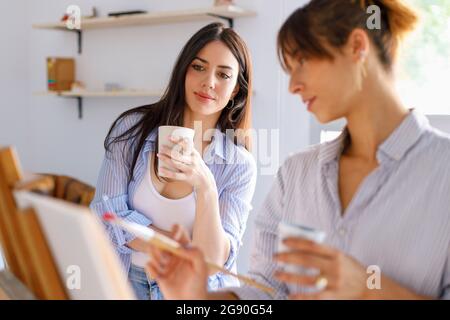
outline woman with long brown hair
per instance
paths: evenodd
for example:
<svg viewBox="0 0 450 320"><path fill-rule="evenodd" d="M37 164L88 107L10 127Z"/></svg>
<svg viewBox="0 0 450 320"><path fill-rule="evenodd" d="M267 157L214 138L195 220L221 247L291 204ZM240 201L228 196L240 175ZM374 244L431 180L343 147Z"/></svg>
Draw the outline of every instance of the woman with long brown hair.
<svg viewBox="0 0 450 320"><path fill-rule="evenodd" d="M256 181L256 164L249 150L251 142L247 133L251 125L251 83L252 71L249 53L244 41L232 30L219 23L212 23L203 28L191 37L182 50L176 62L166 91L158 102L129 110L120 115L112 125L105 140L106 151L91 208L99 215L112 211L123 219L144 225L167 234L174 224L181 224L187 229L194 242L211 261L230 270L236 270L236 259L250 209ZM132 285L139 299L159 299L163 298L155 281L146 276L144 269L147 258L145 243L116 226L105 224L106 228L127 272ZM158 127L170 125L195 129L195 144L190 146L187 140L173 140L175 147L158 150ZM213 289L237 284L236 280L220 273L209 276L209 287ZM164 168L157 170L158 161L164 163Z"/></svg>
<svg viewBox="0 0 450 320"><path fill-rule="evenodd" d="M317 299L450 299L450 138L430 126L426 117L415 110L404 106L395 89L395 63L401 38L414 28L417 17L410 7L400 0L353 1L313 0L292 14L283 25L278 36L279 57L290 78L289 91L301 98L309 111L323 124L343 117L348 122L341 135L334 140L311 147L288 158L279 170L273 186L256 219L256 228L250 273L258 281L276 290L274 298L250 286L230 289L226 292L207 294L205 283L206 268L200 250L195 248L182 249L183 259L167 254L168 264L156 257L162 253L153 247L149 252L154 258L147 266L148 272L155 277L167 298L221 298L264 299L268 298ZM323 245L299 237L281 238L277 228L281 222L304 226L325 232L326 236ZM369 28L367 22L376 7L379 14L380 28ZM184 244L189 243L189 236L177 227L172 235ZM289 250L278 253L278 244L282 242ZM284 269L285 264L293 265L294 269ZM189 275L181 280L179 274ZM305 268L315 271L305 273Z"/></svg>

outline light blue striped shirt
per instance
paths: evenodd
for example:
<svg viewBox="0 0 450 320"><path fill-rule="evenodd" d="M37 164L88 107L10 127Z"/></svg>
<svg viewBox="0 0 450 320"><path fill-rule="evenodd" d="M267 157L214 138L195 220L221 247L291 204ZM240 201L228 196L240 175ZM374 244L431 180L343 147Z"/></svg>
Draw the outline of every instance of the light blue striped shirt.
<svg viewBox="0 0 450 320"><path fill-rule="evenodd" d="M251 259L250 275L259 281L277 290L276 299L284 299L293 288L274 280L276 265L271 259L276 249L278 222L285 221L304 225L325 231L327 235L325 243L353 257L364 266L377 265L381 272L417 294L444 299L450 299L450 137L430 127L426 117L413 110L396 129L379 147L376 154L379 166L363 180L343 216L338 191L338 161L347 133L346 129L336 140L314 146L288 158L278 172L272 188L256 218L256 228ZM268 295L256 289L245 286L231 290L242 299L270 299Z"/></svg>
<svg viewBox="0 0 450 320"><path fill-rule="evenodd" d="M231 139L216 129L211 143L204 155L204 160L215 179L219 197L219 203L220 215L223 228L230 241L230 253L224 267L236 272L236 260L249 213L252 208L251 202L255 188L257 171L255 159L244 147L235 145ZM149 152L154 152L157 128L148 135L139 156L134 171L134 180L128 184L129 160L125 159L124 154L129 154L131 145L127 142L114 143L111 147L112 153L105 153L98 179L95 196L90 206L93 211L99 215L111 210L123 219L145 225L149 225L153 222L145 215L135 210L133 201L137 188L145 174L148 163ZM106 229L120 257L127 273L131 264L131 257L132 249L125 245L136 237L116 226L105 224ZM238 286L239 282L235 278L219 273L209 278L209 288L214 289L231 286ZM130 115L120 121L112 133L112 137L116 137L127 130L139 120L139 115ZM105 194L110 199L106 202L101 200Z"/></svg>

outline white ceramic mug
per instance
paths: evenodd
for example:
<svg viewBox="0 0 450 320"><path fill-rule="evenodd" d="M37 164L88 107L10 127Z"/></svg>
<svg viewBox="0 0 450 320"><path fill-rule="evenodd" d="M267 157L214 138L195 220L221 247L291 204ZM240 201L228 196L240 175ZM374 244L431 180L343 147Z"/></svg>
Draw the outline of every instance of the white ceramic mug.
<svg viewBox="0 0 450 320"><path fill-rule="evenodd" d="M193 129L184 127L176 126L160 126L158 129L158 150L160 151L163 145L173 149L174 143L170 139L170 137L188 139L192 148L193 148L195 131ZM173 171L172 169L165 167L163 161L158 161L158 175L163 176L160 172L160 168L165 168L166 170Z"/></svg>
<svg viewBox="0 0 450 320"><path fill-rule="evenodd" d="M289 237L294 237L306 239L318 243L323 243L326 236L325 232L318 230L302 225L284 222L280 222L278 226L278 252L287 252L291 250L283 242L283 240ZM306 268L296 265L280 263L280 269L283 271L295 274L304 274L314 276L318 275L320 272L319 270L311 268ZM303 287L295 286L295 292L306 292L311 293L317 291L317 289L313 287Z"/></svg>

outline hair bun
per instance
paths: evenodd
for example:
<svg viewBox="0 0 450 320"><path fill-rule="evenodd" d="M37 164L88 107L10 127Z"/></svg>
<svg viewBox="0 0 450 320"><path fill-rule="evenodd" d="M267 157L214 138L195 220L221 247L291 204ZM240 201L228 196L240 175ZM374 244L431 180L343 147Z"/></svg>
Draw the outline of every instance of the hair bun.
<svg viewBox="0 0 450 320"><path fill-rule="evenodd" d="M414 30L417 24L418 20L418 15L416 11L412 9L410 5L406 5L403 0L382 0L372 1L360 0L363 2L369 2L369 6L372 3L380 6L381 10L385 10L388 18L389 28L391 33L394 38L402 38L410 32Z"/></svg>

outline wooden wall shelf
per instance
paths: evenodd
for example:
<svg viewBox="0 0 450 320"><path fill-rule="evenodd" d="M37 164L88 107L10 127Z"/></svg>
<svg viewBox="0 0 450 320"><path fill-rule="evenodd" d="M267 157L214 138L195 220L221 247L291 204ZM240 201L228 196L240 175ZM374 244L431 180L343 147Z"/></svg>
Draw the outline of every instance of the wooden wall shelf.
<svg viewBox="0 0 450 320"><path fill-rule="evenodd" d="M68 97L161 97L162 92L142 90L132 90L110 91L91 91L85 90L87 91L65 91L55 92L51 91L39 92L33 93L36 95L40 95Z"/></svg>
<svg viewBox="0 0 450 320"><path fill-rule="evenodd" d="M82 31L84 30L130 26L148 25L191 21L208 20L212 17L219 18L227 21L230 27L234 27L234 18L254 16L257 14L254 11L248 10L232 5L226 5L224 6L215 6L208 8L187 10L158 12L153 12L142 14L125 15L116 17L106 17L86 18L81 20L81 26L80 30L72 30L67 28L65 22L47 23L38 23L31 25L36 29L49 29L76 32L78 35L78 52L81 53Z"/></svg>
<svg viewBox="0 0 450 320"><path fill-rule="evenodd" d="M82 30L128 26L145 25L191 21L203 19L210 19L211 16L226 19L232 19L240 17L256 16L255 12L231 5L226 6L219 6L207 8L177 11L153 12L142 14L127 15L115 17L102 17L82 19L81 22L81 30ZM56 23L43 23L33 24L33 28L46 29L68 30L64 22L58 22Z"/></svg>
<svg viewBox="0 0 450 320"><path fill-rule="evenodd" d="M161 97L162 93L161 91L137 90L106 91L90 91L87 90L83 91L65 91L55 92L51 91L37 92L33 95L42 96L50 96L70 98L76 98L78 103L78 116L81 120L83 116L83 98L96 98L105 97L114 98L137 97L152 97L157 98Z"/></svg>

